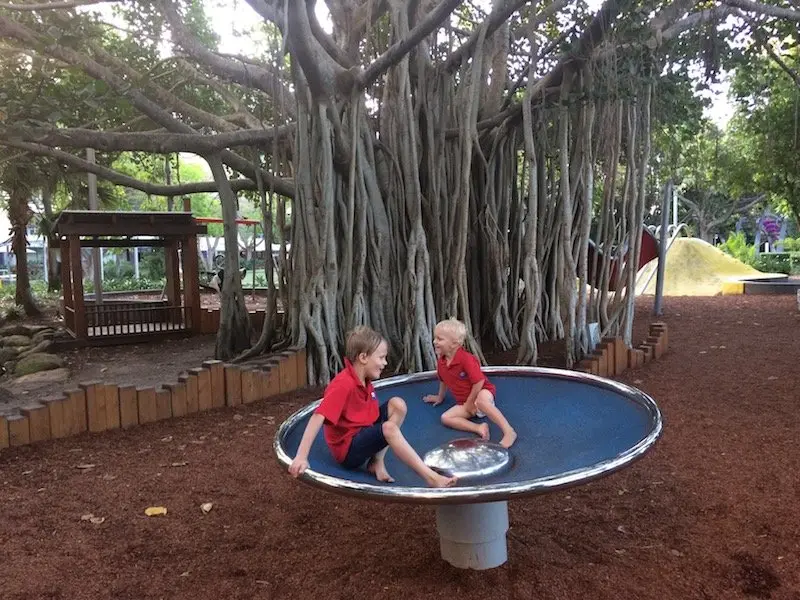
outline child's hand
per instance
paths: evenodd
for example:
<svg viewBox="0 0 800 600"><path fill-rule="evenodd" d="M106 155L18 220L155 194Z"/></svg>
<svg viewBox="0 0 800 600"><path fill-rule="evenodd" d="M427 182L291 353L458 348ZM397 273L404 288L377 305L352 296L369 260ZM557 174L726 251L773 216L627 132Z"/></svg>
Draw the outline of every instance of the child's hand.
<svg viewBox="0 0 800 600"><path fill-rule="evenodd" d="M295 458L289 468L289 473L295 478L302 474L309 466L308 460L299 458Z"/></svg>
<svg viewBox="0 0 800 600"><path fill-rule="evenodd" d="M443 399L439 398L439 396L435 395L427 395L423 397L423 401L434 406L436 406L442 403Z"/></svg>

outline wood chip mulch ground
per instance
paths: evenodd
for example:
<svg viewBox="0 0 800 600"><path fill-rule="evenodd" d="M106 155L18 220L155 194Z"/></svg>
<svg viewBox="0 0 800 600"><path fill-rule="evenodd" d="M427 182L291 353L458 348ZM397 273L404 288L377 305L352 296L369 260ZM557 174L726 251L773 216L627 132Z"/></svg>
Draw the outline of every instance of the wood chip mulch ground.
<svg viewBox="0 0 800 600"><path fill-rule="evenodd" d="M353 599L615 599L660 600L764 598L800 600L800 450L800 420L798 382L800 317L794 297L737 296L706 298L667 298L665 320L670 328L671 351L659 360L620 378L654 396L664 414L664 436L647 456L622 471L587 485L510 503L509 562L491 571L469 572L455 569L440 560L433 509L354 500L315 489L293 480L277 466L271 445L276 428L287 415L316 397L319 390L122 431L80 437L0 451L0 598L11 600L56 599ZM648 322L651 299L639 298L640 324ZM146 507L166 507L167 515L147 517Z"/></svg>

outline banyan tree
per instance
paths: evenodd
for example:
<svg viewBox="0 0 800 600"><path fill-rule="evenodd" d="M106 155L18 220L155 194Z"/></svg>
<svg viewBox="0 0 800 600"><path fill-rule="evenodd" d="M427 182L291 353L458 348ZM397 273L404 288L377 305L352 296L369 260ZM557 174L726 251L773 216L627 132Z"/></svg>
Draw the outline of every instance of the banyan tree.
<svg viewBox="0 0 800 600"><path fill-rule="evenodd" d="M235 217L240 193L260 198L267 241L282 244L277 274L268 260L269 311L259 343L251 350L236 253L227 253L217 357L229 359L288 343L307 346L311 381L324 382L341 366L343 334L354 325L369 324L390 339L394 364L402 371L433 368L432 328L436 321L452 315L467 322L472 350L518 348L518 362L536 364L538 343L563 339L568 365L588 349L588 323L630 342L638 251L646 207L656 201L649 179L652 128L663 115L654 110L676 48L695 42L708 49L721 42L715 27L727 17L799 20L796 6L740 0L717 2L608 0L593 11L581 0L522 1L518 0L325 0L329 18L321 23L312 0L248 0L230 5L257 26L262 45L250 54L233 56L219 51L201 2L156 0L120 2L116 26L82 6L93 2L19 2L0 4L0 31L5 51L32 56L54 78L77 72L96 81L93 101L101 104L96 120L81 123L65 114L47 121L4 118L0 143L20 151L51 156L73 169L91 171L112 182L166 197L216 190L222 201L227 247L236 247ZM82 160L82 149L92 147L99 153L132 150L156 153L192 152L206 159L215 181L181 186L141 182ZM603 252L604 260L588 259L590 238Z"/></svg>

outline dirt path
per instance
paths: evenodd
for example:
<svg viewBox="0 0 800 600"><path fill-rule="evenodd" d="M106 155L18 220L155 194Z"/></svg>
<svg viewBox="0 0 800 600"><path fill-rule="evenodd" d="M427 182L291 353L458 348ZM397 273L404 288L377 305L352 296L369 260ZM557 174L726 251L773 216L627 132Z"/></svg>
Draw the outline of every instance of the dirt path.
<svg viewBox="0 0 800 600"><path fill-rule="evenodd" d="M6 378L0 387L0 412L12 412L19 406L62 396L65 389L74 388L81 382L98 381L123 385L133 384L142 387L155 386L176 381L179 374L190 368L201 366L202 362L213 357L215 338L214 334L181 339L168 339L156 343L103 347L91 347L59 352L65 363L66 368L15 379Z"/></svg>
<svg viewBox="0 0 800 600"><path fill-rule="evenodd" d="M0 596L7 600L55 599L336 599L498 598L667 600L761 598L800 599L800 519L797 514L800 424L795 375L800 359L800 317L793 297L736 296L708 298L666 298L672 350L659 361L622 378L654 396L664 413L665 434L650 454L627 469L591 484L510 504L509 563L489 572L462 572L440 561L432 509L352 500L296 483L279 468L271 450L272 435L283 418L316 396L314 392L122 431L91 435L0 452L0 532ZM166 517L145 517L147 506L167 506ZM206 501L215 505L205 516L199 506ZM644 315L652 300L639 300ZM90 513L104 522L80 520Z"/></svg>

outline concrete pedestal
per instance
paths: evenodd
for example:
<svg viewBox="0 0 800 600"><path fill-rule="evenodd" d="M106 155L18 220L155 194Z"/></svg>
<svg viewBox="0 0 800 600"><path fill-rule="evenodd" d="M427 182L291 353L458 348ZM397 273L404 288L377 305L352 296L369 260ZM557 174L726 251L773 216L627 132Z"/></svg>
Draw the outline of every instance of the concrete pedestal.
<svg viewBox="0 0 800 600"><path fill-rule="evenodd" d="M457 568L483 570L497 567L507 562L507 552L506 533L508 529L508 510L506 501L488 503L457 505L442 505L437 508L436 518L439 535L442 558Z"/></svg>

